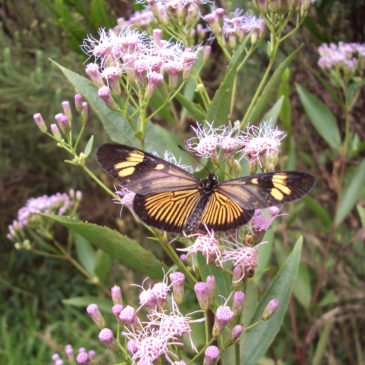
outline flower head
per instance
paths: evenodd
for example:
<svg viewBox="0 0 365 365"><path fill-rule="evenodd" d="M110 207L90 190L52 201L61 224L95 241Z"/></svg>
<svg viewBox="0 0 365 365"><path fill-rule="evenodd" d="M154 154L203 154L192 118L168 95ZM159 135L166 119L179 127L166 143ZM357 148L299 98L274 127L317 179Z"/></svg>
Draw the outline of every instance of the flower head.
<svg viewBox="0 0 365 365"><path fill-rule="evenodd" d="M272 123L270 122L263 122L259 127L252 125L248 127L244 140L242 152L244 157L247 159L250 164L258 162L261 168L265 167L268 168L273 166L268 166L268 162L275 167L280 149L282 139L286 137L286 133L277 127L273 128ZM264 162L266 166L263 166Z"/></svg>
<svg viewBox="0 0 365 365"><path fill-rule="evenodd" d="M218 347L213 345L207 347L204 353L204 356L203 365L214 365L214 364L218 358L220 352Z"/></svg>
<svg viewBox="0 0 365 365"><path fill-rule="evenodd" d="M213 123L206 122L207 127L205 128L199 123L197 123L197 127L192 127L197 137L193 137L186 141L186 149L196 154L197 156L207 158L211 157L216 150L217 146L218 146L221 132L221 128L213 128Z"/></svg>
<svg viewBox="0 0 365 365"><path fill-rule="evenodd" d="M217 265L222 266L221 255L221 250L218 239L214 235L214 231L209 231L207 228L207 234L203 234L199 233L188 236L186 237L197 237L194 244L184 249L178 249L178 250L187 252L187 255L196 254L200 251L205 258L207 263L214 263Z"/></svg>
<svg viewBox="0 0 365 365"><path fill-rule="evenodd" d="M135 195L135 193L128 189L120 185L119 184L119 189L116 188L115 190L116 198L114 199L115 203L120 204L123 206L126 205L130 210L133 209L133 203Z"/></svg>

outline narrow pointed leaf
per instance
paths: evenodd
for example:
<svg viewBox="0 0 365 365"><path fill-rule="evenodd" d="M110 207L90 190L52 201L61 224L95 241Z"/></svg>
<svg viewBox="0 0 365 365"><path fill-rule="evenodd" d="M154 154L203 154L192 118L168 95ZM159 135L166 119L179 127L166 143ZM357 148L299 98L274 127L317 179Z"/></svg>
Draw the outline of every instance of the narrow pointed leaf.
<svg viewBox="0 0 365 365"><path fill-rule="evenodd" d="M347 186L343 190L341 196L337 215L335 222L338 226L352 209L357 201L361 191L365 185L365 160L363 160L361 164L357 167L351 180Z"/></svg>
<svg viewBox="0 0 365 365"><path fill-rule="evenodd" d="M250 323L254 323L260 319L265 308L269 301L273 299L278 299L279 305L274 315L268 320L261 323L248 331L242 346L243 359L240 363L247 365L254 365L264 355L274 339L280 328L286 312L290 297L296 278L298 270L303 239L300 237L297 241L291 253L286 260L278 273L274 279L273 283L260 300L253 317Z"/></svg>
<svg viewBox="0 0 365 365"><path fill-rule="evenodd" d="M317 131L326 142L332 147L337 150L339 150L341 145L341 141L340 134L338 128L336 119L328 107L323 104L320 100L313 95L307 91L300 85L296 83L296 88L303 106L310 120Z"/></svg>
<svg viewBox="0 0 365 365"><path fill-rule="evenodd" d="M113 257L117 259L124 265L140 272L153 278L158 279L162 279L162 269L163 265L151 252L146 250L135 241L124 235L107 227L95 225L97 224L86 223L73 218L49 214L41 214L46 217L61 224L84 237L96 246L108 253Z"/></svg>
<svg viewBox="0 0 365 365"><path fill-rule="evenodd" d="M239 65L242 61L246 46L250 36L246 36L229 63L223 82L221 83L212 100L208 110L207 117L207 121L215 121L221 123L219 124L226 122L230 111L232 95L233 93L234 82L237 75L237 69Z"/></svg>

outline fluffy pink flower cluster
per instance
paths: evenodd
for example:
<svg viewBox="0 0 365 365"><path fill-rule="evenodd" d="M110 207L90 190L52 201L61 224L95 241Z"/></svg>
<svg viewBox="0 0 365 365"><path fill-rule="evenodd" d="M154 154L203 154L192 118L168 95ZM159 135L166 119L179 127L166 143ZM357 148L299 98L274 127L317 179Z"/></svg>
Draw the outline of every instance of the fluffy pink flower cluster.
<svg viewBox="0 0 365 365"><path fill-rule="evenodd" d="M184 316L179 310L177 302L181 302L183 298L185 276L181 273L176 272L169 274L170 280L169 285L168 274L164 276L163 280L146 289L141 286L140 300L141 306L137 309L130 305L122 306L122 296L120 288L115 285L111 290L114 305L112 311L118 322L123 326L121 334L128 340L127 349L133 363L140 364L151 364L161 356L165 356L166 360L171 364L175 363L177 356L171 347L184 345L181 341L183 335L186 334L190 339L191 347L197 352L191 338L191 323L201 322L205 320L204 318L192 319L191 316L202 311L195 312ZM106 323L97 305L91 303L87 308L87 312L95 323L100 328L99 338L107 347L113 351L118 351L118 345L112 331L106 327ZM148 314L143 320L139 311L143 307L146 309ZM167 304L168 300L171 304L171 308L169 311ZM174 290L172 295L170 292L172 286Z"/></svg>
<svg viewBox="0 0 365 365"><path fill-rule="evenodd" d="M8 230L7 238L12 241L15 242L16 248L19 248L20 242L25 242L27 246L29 241L25 239L26 235L24 231L24 227L30 226L34 223L39 223L39 216L32 214L35 213L41 213L61 215L69 214L74 208L76 203L80 202L82 196L82 192L71 189L68 194L66 193L57 193L50 196L44 195L34 198L29 198L24 206L18 210L17 219L13 221L11 225L8 226L9 232Z"/></svg>
<svg viewBox="0 0 365 365"><path fill-rule="evenodd" d="M264 122L257 126L252 125L248 127L246 132L241 131L239 127L225 126L214 128L212 123L207 122L205 127L198 123L197 127L193 127L196 136L189 139L186 144L186 148L200 157L208 158L218 153L217 149L222 149L226 154L231 154L235 152L239 152L251 163L258 162L261 168L263 158L275 158L279 154L282 139L287 135L277 127L273 127L271 122Z"/></svg>
<svg viewBox="0 0 365 365"><path fill-rule="evenodd" d="M340 68L344 69L353 70L365 57L365 44L355 43L351 43L339 42L338 44L332 43L328 44L324 43L318 48L318 52L320 56L318 63L319 66L324 69Z"/></svg>
<svg viewBox="0 0 365 365"><path fill-rule="evenodd" d="M251 32L253 32L250 42L254 43L258 38L263 36L266 28L264 19L260 17L257 17L249 13L244 13L243 9L237 9L232 13L225 15L225 9L221 8L217 8L210 13L204 16L203 18L207 23L209 27L216 37L223 41L228 40L229 47L234 48L241 43L244 37Z"/></svg>
<svg viewBox="0 0 365 365"><path fill-rule="evenodd" d="M96 62L100 62L100 66L96 63L87 64L86 72L91 80L99 89L99 96L105 100L109 107L113 107L113 103L110 97L110 91L106 90L105 82L116 95L121 94L120 79L125 73L128 81L145 90L145 97L150 98L160 82L164 81L164 74L167 74L170 87L177 88L180 77L185 81L190 74L192 68L198 57L199 48L185 48L182 44L161 40L162 33L161 29L154 29L152 38L145 33L124 25L118 34L112 30L106 31L102 28L99 32L99 40L95 39L91 36L84 40L82 47L85 53L94 58Z"/></svg>

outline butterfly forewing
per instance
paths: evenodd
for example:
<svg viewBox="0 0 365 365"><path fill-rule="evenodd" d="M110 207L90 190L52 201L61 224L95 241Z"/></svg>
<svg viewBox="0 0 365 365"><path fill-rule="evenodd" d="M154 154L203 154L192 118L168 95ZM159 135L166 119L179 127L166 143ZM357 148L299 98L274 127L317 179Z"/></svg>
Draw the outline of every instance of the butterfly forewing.
<svg viewBox="0 0 365 365"><path fill-rule="evenodd" d="M119 181L125 187L134 192L138 192L144 194L171 191L197 187L200 181L197 177L182 169L156 156L132 147L113 143L108 143L99 147L96 154L97 160L100 166L110 175Z"/></svg>
<svg viewBox="0 0 365 365"><path fill-rule="evenodd" d="M301 198L310 192L315 184L316 180L313 175L305 172L293 171L266 173L225 181L219 184L217 191L235 201L238 205L244 209L252 210L290 202Z"/></svg>

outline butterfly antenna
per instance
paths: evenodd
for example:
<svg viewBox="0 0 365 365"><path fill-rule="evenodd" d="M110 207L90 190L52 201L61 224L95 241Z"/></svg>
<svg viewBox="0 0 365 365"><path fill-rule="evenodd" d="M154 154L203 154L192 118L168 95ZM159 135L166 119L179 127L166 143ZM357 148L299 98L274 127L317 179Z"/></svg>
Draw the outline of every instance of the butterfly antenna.
<svg viewBox="0 0 365 365"><path fill-rule="evenodd" d="M198 159L196 155L189 153L183 146L179 145L178 144L178 148L183 151L189 155L189 157L193 158L199 165L209 173L211 172L207 169L207 167L199 160L201 159Z"/></svg>

